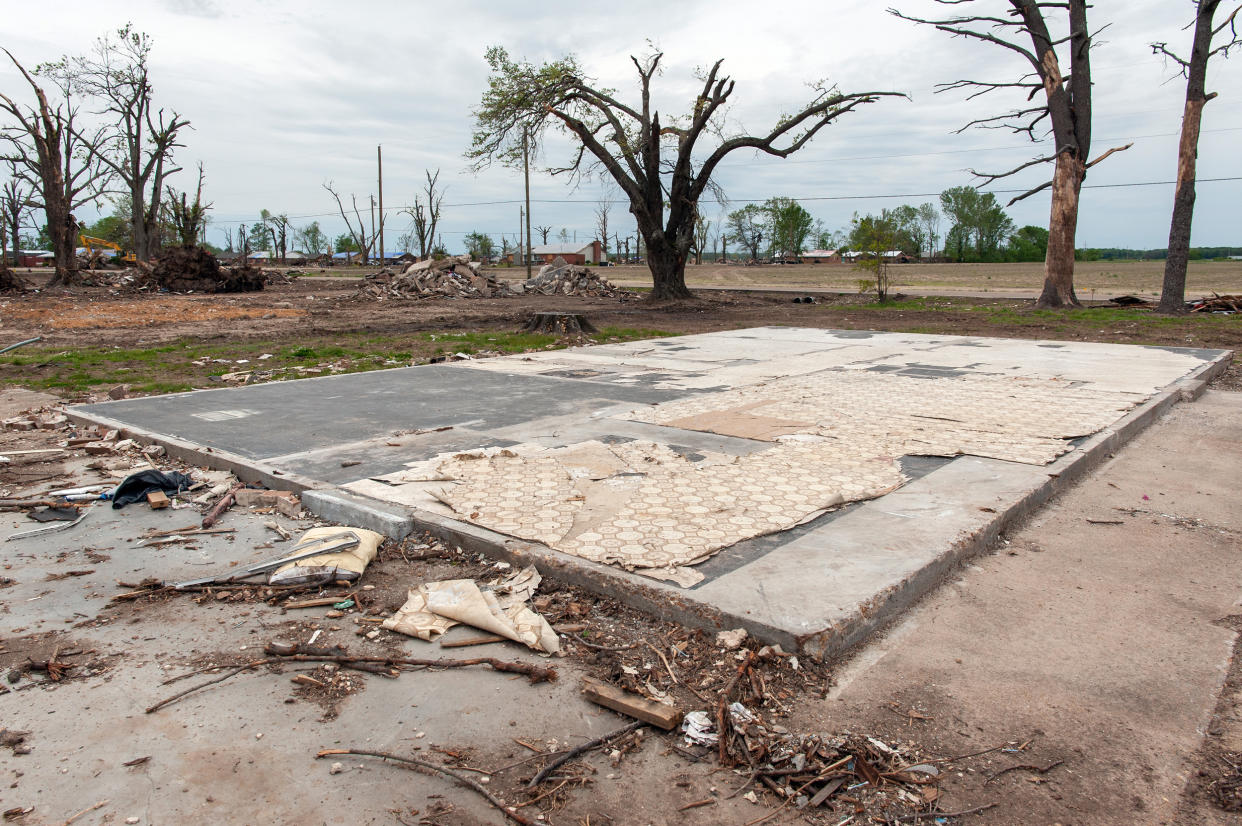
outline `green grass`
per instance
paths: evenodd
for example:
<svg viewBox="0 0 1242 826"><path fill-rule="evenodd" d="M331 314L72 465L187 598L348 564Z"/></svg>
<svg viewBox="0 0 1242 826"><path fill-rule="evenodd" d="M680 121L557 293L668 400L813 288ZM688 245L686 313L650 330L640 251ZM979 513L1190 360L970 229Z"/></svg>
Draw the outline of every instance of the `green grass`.
<svg viewBox="0 0 1242 826"><path fill-rule="evenodd" d="M404 366L459 352L474 356L483 352L510 354L568 346L555 337L499 330L397 334L348 333L296 343L269 340L245 341L229 344L204 344L189 339L147 348L83 347L71 349L30 347L0 357L0 385L19 386L73 396L127 384L137 393L171 393L206 387L229 386L218 378L229 373L253 371L255 382L293 379L311 375L350 373ZM602 343L675 335L655 329L606 327L591 340Z"/></svg>

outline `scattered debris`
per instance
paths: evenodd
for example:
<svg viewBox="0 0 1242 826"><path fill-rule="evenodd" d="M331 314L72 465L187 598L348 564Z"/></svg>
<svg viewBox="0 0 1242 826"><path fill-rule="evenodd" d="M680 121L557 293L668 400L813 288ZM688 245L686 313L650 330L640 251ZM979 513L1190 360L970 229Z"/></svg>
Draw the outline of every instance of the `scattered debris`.
<svg viewBox="0 0 1242 826"><path fill-rule="evenodd" d="M1242 311L1242 295L1220 295L1213 292L1213 297L1199 300L1190 303L1190 312L1201 312L1224 313L1229 314Z"/></svg>
<svg viewBox="0 0 1242 826"><path fill-rule="evenodd" d="M747 632L742 628L726 631L721 631L716 634L716 643L726 651L738 650L747 638Z"/></svg>
<svg viewBox="0 0 1242 826"><path fill-rule="evenodd" d="M1109 299L1109 303L1119 306L1147 306L1153 303L1149 300L1138 296L1130 295L1124 295Z"/></svg>

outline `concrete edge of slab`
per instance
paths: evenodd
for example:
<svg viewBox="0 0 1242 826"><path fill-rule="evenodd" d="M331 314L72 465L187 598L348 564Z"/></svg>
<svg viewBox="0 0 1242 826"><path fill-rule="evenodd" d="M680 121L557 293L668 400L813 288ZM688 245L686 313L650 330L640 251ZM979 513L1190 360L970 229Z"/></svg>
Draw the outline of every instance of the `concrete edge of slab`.
<svg viewBox="0 0 1242 826"><path fill-rule="evenodd" d="M121 438L129 438L141 443L158 445L164 447L169 457L194 465L232 472L239 480L249 483L258 483L271 490L289 490L299 494L322 483L277 469L263 462L213 448L201 446L175 437L156 433L103 416L86 414L69 407L65 412L69 420L77 424L96 425L111 430L117 430Z"/></svg>

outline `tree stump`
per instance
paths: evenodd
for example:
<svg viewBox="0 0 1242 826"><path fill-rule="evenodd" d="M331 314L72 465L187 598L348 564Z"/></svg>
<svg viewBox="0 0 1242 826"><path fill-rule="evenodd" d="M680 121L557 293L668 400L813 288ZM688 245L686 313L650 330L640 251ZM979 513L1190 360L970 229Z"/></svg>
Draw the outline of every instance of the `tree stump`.
<svg viewBox="0 0 1242 826"><path fill-rule="evenodd" d="M532 313L521 332L560 335L584 335L598 333L597 329L582 314L548 312Z"/></svg>

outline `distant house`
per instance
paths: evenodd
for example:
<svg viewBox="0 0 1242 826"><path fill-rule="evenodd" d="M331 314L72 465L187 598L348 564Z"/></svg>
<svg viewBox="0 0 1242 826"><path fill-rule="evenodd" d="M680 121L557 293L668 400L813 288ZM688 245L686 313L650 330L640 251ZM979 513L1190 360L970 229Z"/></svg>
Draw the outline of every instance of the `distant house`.
<svg viewBox="0 0 1242 826"><path fill-rule="evenodd" d="M264 263L271 259L272 257L271 253L263 250L259 250L250 253L247 257L247 261L255 263Z"/></svg>
<svg viewBox="0 0 1242 826"><path fill-rule="evenodd" d="M17 265L21 267L33 267L49 265L54 262L55 255L52 251L34 250L19 250Z"/></svg>
<svg viewBox="0 0 1242 826"><path fill-rule="evenodd" d="M601 245L597 239L586 243L577 242L550 244L535 246L531 251L532 261L538 263L549 263L558 257L563 258L567 264L603 263L606 259L601 252Z"/></svg>
<svg viewBox="0 0 1242 826"><path fill-rule="evenodd" d="M881 253L881 257L890 263L910 263L913 258L900 250L891 250ZM866 253L858 251L849 251L841 255L843 260L847 262L853 263L862 258L868 258L873 257L871 253Z"/></svg>
<svg viewBox="0 0 1242 826"><path fill-rule="evenodd" d="M801 257L804 262L815 264L826 263L842 263L842 256L839 250L823 250L817 249L803 253Z"/></svg>

